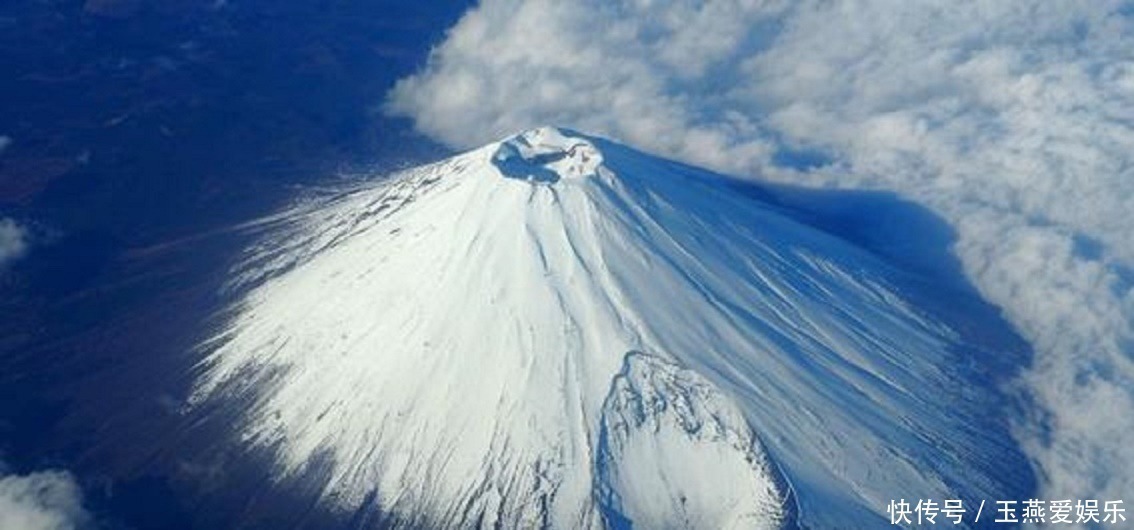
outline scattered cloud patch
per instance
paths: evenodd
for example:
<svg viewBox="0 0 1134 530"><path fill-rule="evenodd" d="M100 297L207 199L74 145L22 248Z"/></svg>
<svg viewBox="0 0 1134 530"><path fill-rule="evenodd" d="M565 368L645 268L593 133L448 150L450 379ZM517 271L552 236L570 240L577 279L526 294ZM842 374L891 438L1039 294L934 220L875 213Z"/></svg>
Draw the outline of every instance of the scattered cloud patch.
<svg viewBox="0 0 1134 530"><path fill-rule="evenodd" d="M387 112L411 118L418 130L455 147L468 147L537 125L554 123L609 136L651 151L736 174L827 186L896 190L936 210L958 230L957 253L974 284L1013 321L1037 349L1036 360L1019 381L1043 414L1019 420L1019 437L1045 479L1043 494L1056 498L1120 498L1134 490L1134 445L1125 441L1134 426L1134 180L1134 12L1125 1L1024 0L799 2L732 0L697 2L485 0L462 17L420 72L399 82L387 97Z"/></svg>
<svg viewBox="0 0 1134 530"><path fill-rule="evenodd" d="M33 472L26 475L0 475L0 528L5 529L36 530L68 530L82 527L89 520L89 516L82 506L82 494L73 476L65 471L52 471Z"/></svg>
<svg viewBox="0 0 1134 530"><path fill-rule="evenodd" d="M10 136L4 135L0 135L0 155L2 155L13 142L13 140Z"/></svg>
<svg viewBox="0 0 1134 530"><path fill-rule="evenodd" d="M489 0L464 15L445 41L435 50L425 71L397 83L386 106L391 114L411 116L419 130L453 146L468 147L539 125L556 124L608 135L639 147L718 167L758 167L772 155L774 147L748 109L732 104L730 93L744 83L745 74L736 68L751 48L763 46L790 3L739 1L656 5L646 2L560 2L549 0L522 2Z"/></svg>
<svg viewBox="0 0 1134 530"><path fill-rule="evenodd" d="M0 218L0 267L3 267L9 263L23 256L27 251L28 246L27 237L27 232L25 228L10 218Z"/></svg>

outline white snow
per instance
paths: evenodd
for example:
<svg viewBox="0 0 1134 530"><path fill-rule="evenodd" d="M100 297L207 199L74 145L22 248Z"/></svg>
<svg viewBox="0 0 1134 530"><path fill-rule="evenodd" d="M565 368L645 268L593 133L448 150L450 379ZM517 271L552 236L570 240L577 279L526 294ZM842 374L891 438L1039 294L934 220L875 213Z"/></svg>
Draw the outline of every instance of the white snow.
<svg viewBox="0 0 1134 530"><path fill-rule="evenodd" d="M323 499L338 510L353 511L374 493L380 510L408 526L593 528L631 523L641 528L761 528L798 521L816 528L858 528L887 523L884 506L894 497L1005 499L1027 485L1028 468L1005 432L1001 402L987 383L982 358L1017 359L1019 351L996 351L1004 343L958 330L980 328L957 314L949 317L912 302L960 296L917 281L849 243L795 220L777 205L739 193L720 177L569 131L542 128L282 214L279 228L250 254L236 281L247 290L226 328L211 341L191 403L253 396L240 432L250 446L277 452L280 480L293 479L322 455L332 459Z"/></svg>
<svg viewBox="0 0 1134 530"><path fill-rule="evenodd" d="M602 506L642 528L658 529L673 528L755 529L780 527L787 521L792 499L781 490L783 484L776 477L740 411L695 373L639 351L627 355L623 372L615 379L603 411L596 472L601 486L599 492Z"/></svg>

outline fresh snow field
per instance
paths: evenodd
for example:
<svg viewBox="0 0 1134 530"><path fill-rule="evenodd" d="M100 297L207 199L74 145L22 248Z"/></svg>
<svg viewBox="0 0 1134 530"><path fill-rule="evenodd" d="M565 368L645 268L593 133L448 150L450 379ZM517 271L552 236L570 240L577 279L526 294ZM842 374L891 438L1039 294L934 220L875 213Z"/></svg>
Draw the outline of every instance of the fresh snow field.
<svg viewBox="0 0 1134 530"><path fill-rule="evenodd" d="M743 190L730 179L574 132L546 127L284 211L246 258L234 286L242 295L224 329L207 342L190 406L250 402L237 429L248 447L273 455L280 482L301 477L316 461L328 466L321 502L342 513L371 508L387 525L407 527L602 528L863 528L889 525L885 508L892 499L963 499L968 503L1023 498L1035 488L1031 468L1009 434L1012 401L997 382L1029 357L1025 346L1008 329L988 323L968 292L908 268L807 215L773 190Z"/></svg>

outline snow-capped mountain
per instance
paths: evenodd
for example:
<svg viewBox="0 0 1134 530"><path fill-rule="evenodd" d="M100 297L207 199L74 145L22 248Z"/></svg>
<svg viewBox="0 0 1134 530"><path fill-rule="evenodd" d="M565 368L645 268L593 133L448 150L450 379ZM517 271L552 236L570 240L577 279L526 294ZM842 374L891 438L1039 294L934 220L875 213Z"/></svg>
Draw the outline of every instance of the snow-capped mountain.
<svg viewBox="0 0 1134 530"><path fill-rule="evenodd" d="M274 453L281 481L299 476L316 463L327 467L322 502L340 511L373 510L378 526L531 528L858 528L889 523L885 508L892 499L1005 500L1027 492L1029 467L1006 432L1006 400L991 383L990 369L1024 358L951 303L962 295L929 282L832 233L817 228L769 196L742 192L728 179L570 131L542 127L429 166L413 169L280 216L277 230L252 251L238 282L247 287L223 331L210 341L191 403L252 397L239 432L248 445Z"/></svg>

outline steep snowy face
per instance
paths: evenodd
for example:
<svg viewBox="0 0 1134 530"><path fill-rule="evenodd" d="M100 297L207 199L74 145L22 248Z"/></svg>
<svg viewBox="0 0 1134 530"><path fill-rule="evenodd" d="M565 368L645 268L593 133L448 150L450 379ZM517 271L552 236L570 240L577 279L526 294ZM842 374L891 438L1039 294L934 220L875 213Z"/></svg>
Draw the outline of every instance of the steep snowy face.
<svg viewBox="0 0 1134 530"><path fill-rule="evenodd" d="M959 294L935 291L843 240L803 224L773 204L739 193L720 177L568 131L544 127L281 215L280 228L251 253L238 281L248 287L225 330L209 342L192 403L230 399L251 403L239 432L249 446L274 452L282 481L324 464L323 502L336 510L379 510L384 525L409 527L704 528L777 528L799 524L819 528L858 528L888 522L884 509L891 498L1014 499L1030 488L1028 468L1005 431L1003 400L989 384L988 359L1020 360L978 324L912 302L938 299L945 306Z"/></svg>

